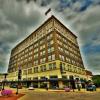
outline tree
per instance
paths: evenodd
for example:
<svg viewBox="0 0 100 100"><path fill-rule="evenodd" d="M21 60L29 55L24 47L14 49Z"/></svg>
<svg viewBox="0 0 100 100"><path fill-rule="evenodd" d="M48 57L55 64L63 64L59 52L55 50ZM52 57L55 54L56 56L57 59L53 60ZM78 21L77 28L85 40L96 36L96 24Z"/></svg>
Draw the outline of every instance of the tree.
<svg viewBox="0 0 100 100"><path fill-rule="evenodd" d="M92 78L92 79L94 83L97 87L100 87L100 75L94 75Z"/></svg>

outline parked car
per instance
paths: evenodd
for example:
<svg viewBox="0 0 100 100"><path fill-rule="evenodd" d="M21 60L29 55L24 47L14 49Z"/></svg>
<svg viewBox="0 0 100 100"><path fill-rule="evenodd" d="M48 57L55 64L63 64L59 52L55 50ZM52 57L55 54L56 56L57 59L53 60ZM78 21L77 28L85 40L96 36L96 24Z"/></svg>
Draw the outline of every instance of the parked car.
<svg viewBox="0 0 100 100"><path fill-rule="evenodd" d="M96 86L91 84L89 85L87 85L86 88L87 91L96 91Z"/></svg>
<svg viewBox="0 0 100 100"><path fill-rule="evenodd" d="M52 89L56 90L59 89L57 86L53 86Z"/></svg>
<svg viewBox="0 0 100 100"><path fill-rule="evenodd" d="M68 87L66 87L64 88L65 92L70 92L71 89Z"/></svg>
<svg viewBox="0 0 100 100"><path fill-rule="evenodd" d="M11 83L10 88L17 88L17 85L13 84L12 85Z"/></svg>
<svg viewBox="0 0 100 100"><path fill-rule="evenodd" d="M30 90L34 90L34 89L33 85L30 85L28 89Z"/></svg>

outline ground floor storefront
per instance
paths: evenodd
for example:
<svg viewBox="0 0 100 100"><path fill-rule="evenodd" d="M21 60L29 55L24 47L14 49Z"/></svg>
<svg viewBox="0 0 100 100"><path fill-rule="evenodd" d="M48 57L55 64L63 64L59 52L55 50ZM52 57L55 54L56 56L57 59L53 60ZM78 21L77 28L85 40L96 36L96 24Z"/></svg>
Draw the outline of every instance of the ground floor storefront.
<svg viewBox="0 0 100 100"><path fill-rule="evenodd" d="M79 79L75 80L72 78L68 79L58 78L54 78L46 79L48 78L43 78L41 79L27 80L11 81L7 81L1 84L6 85L7 85L11 87L15 87L13 86L17 87L15 86L18 85L23 87L27 87L27 88L31 86L33 86L35 88L41 88L56 89L63 89L65 87L69 87L74 89L77 88L77 84L80 85L81 88L85 88L86 80L77 80Z"/></svg>

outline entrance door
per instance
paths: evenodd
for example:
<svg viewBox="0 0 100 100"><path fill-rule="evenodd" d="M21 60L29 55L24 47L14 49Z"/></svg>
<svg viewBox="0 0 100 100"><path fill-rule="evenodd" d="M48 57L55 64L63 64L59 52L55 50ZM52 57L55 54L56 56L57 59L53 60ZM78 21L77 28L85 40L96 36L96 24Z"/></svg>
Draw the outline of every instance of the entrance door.
<svg viewBox="0 0 100 100"><path fill-rule="evenodd" d="M58 76L50 76L50 88L54 88L55 89L59 87L58 82Z"/></svg>
<svg viewBox="0 0 100 100"><path fill-rule="evenodd" d="M69 75L70 82L72 89L75 89L76 88L75 85L74 77L71 75L70 77Z"/></svg>

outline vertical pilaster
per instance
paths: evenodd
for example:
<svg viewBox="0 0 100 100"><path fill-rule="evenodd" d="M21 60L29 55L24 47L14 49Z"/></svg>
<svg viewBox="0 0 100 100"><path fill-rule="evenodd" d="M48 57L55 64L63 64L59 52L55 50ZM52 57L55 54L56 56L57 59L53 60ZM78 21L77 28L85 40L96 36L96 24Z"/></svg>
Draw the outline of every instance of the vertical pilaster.
<svg viewBox="0 0 100 100"><path fill-rule="evenodd" d="M63 86L64 86L62 81L60 81L58 82L59 88L63 88Z"/></svg>

